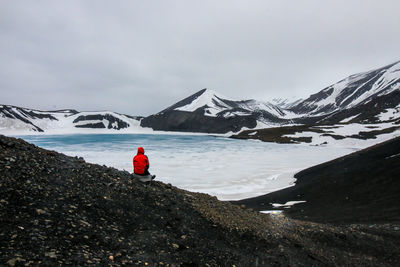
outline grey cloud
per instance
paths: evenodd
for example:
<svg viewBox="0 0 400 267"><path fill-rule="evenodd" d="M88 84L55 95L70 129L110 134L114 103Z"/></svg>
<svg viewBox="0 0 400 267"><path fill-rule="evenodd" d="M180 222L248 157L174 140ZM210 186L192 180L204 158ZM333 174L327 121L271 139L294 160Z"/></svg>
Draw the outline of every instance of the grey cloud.
<svg viewBox="0 0 400 267"><path fill-rule="evenodd" d="M305 97L351 74L375 68L400 60L398 49L400 34L399 2L387 0L379 1L310 1L225 1L4 1L0 1L0 90L2 103L45 109L60 108L74 108L80 110L102 110L107 109L134 115L147 115L156 112L204 87L211 88L227 96L238 99L255 98L266 100L276 97Z"/></svg>

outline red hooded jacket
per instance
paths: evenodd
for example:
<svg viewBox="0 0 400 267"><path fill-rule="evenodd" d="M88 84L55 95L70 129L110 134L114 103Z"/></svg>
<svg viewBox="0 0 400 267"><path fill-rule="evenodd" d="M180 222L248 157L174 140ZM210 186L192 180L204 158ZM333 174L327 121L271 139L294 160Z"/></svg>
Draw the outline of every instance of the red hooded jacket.
<svg viewBox="0 0 400 267"><path fill-rule="evenodd" d="M148 169L149 167L149 161L147 156L145 154L144 156L144 151L143 147L139 147L138 150L137 155L134 157L133 162L134 169L134 173L139 174L144 174L147 168Z"/></svg>

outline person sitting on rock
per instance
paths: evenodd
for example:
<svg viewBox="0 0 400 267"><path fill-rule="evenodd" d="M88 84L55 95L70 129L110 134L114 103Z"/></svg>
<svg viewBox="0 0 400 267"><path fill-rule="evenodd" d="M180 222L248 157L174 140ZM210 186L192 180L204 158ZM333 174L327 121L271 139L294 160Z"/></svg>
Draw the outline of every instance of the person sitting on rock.
<svg viewBox="0 0 400 267"><path fill-rule="evenodd" d="M148 170L149 168L149 160L147 156L145 155L144 154L144 148L139 146L137 154L133 159L134 172L136 175L145 176L151 176L151 180L155 178L155 175L151 175Z"/></svg>

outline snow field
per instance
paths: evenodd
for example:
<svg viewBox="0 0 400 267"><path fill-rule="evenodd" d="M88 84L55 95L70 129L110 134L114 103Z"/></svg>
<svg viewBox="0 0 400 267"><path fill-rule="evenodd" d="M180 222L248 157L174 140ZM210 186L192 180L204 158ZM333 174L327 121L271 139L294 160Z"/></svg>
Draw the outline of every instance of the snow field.
<svg viewBox="0 0 400 267"><path fill-rule="evenodd" d="M378 135L375 139L369 139L365 140L361 139L347 137L344 139L337 140L332 137L328 136L322 136L322 134L309 131L299 132L295 134L287 135L283 135L286 137L292 137L296 138L301 137L311 137L312 139L310 145L324 145L332 147L351 147L359 149L365 148L384 141L400 136L400 129L390 133ZM340 124L327 127L318 127L319 129L323 129L326 133L334 135L346 136L357 135L361 132L367 132L389 128L395 126L399 126L392 123L366 124L362 124L355 123L351 124Z"/></svg>
<svg viewBox="0 0 400 267"><path fill-rule="evenodd" d="M114 167L121 170L132 172L132 160L139 146L143 146L150 160L150 172L157 175L156 179L190 191L206 193L216 196L219 200L235 200L257 196L295 185L294 174L302 169L345 155L355 150L348 148L332 149L328 147L315 147L307 145L283 145L242 140L236 140L218 137L206 136L172 135L158 135L138 134L132 135L106 134L94 135L81 134L79 135L61 135L49 136L45 135L27 136L22 136L22 138L45 148L52 149L69 155L82 157L89 162Z"/></svg>

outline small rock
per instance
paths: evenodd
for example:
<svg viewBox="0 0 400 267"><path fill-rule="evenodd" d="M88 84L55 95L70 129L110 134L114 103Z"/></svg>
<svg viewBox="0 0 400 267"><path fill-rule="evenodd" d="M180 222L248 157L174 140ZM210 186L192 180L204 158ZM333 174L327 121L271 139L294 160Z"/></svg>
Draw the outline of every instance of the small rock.
<svg viewBox="0 0 400 267"><path fill-rule="evenodd" d="M10 266L15 266L17 261L17 259L9 259L11 260L7 261L7 264Z"/></svg>
<svg viewBox="0 0 400 267"><path fill-rule="evenodd" d="M88 227L91 227L91 224L83 220L80 220L80 222L83 226L84 225Z"/></svg>
<svg viewBox="0 0 400 267"><path fill-rule="evenodd" d="M41 209L36 209L37 214L40 215L41 215L46 213L47 212Z"/></svg>
<svg viewBox="0 0 400 267"><path fill-rule="evenodd" d="M57 258L57 256L55 252L53 251L49 252L47 252L46 251L45 256L52 258Z"/></svg>

